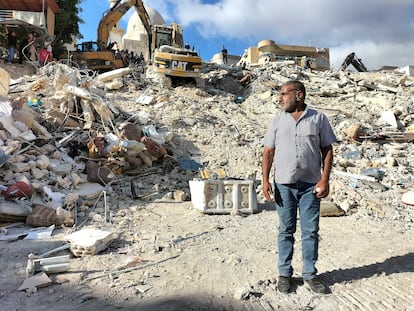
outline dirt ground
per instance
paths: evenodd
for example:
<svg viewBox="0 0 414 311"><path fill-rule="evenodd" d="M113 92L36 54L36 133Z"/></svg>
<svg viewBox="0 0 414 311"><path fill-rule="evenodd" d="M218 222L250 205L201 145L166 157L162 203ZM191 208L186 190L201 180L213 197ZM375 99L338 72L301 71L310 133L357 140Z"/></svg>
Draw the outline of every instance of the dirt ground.
<svg viewBox="0 0 414 311"><path fill-rule="evenodd" d="M259 204L260 212L250 215L205 215L194 209L191 202L177 203L151 203L140 202L135 206L121 208L103 228L115 232L122 232L106 251L94 256L71 259L71 268L68 272L50 275L53 284L32 293L17 290L24 278L27 256L31 252L41 253L63 244L61 239L70 229L56 229L52 240L38 241L19 240L14 242L1 242L0 273L2 310L183 310L414 310L414 287L413 283L414 261L414 230L402 231L398 224L384 220L360 219L354 216L344 217L325 217L321 218L319 272L330 290L328 295L315 295L304 287L301 279L300 232L296 234L296 244L294 260L295 282L292 293L282 294L276 291L277 269L277 215L270 204ZM132 266L131 271L117 274L117 269L125 266L126 260L138 257L141 261Z"/></svg>
<svg viewBox="0 0 414 311"><path fill-rule="evenodd" d="M277 234L278 218L271 203L263 203L263 197L258 194L258 212L247 215L206 215L195 209L190 201L176 202L150 197L133 200L127 195L118 195L118 200L109 202L110 216L107 222L103 217L102 200L95 211L94 221L85 222L85 227L99 228L113 233L115 238L108 248L97 255L71 258L71 266L68 271L49 275L53 284L35 291L18 291L24 279L28 256L31 252L38 255L64 244L61 238L72 232L72 228L55 228L51 239L33 240L0 241L0 310L38 311L51 310L158 310L162 311L195 310L374 310L414 310L414 228L411 218L393 217L394 211L387 204L375 206L387 217L378 218L373 214L355 212L343 217L321 217L320 229L319 273L329 289L328 295L316 295L302 285L301 272L300 229L296 234L296 245L294 258L295 282L291 294L282 294L277 291ZM197 100L184 100L180 98L160 109L161 119L177 125L173 129L175 135L183 137L176 145L178 152L195 143L207 161L231 167L236 176L260 171L260 145L256 136L262 137L271 111L267 106L256 105L239 110L239 106L227 104L220 99L207 111L217 113L218 117L198 116ZM186 187L187 181L194 176L182 174L156 177L163 180L154 182L154 187L164 187L159 194ZM236 143L234 127L228 126L229 121L236 122L245 138L244 144ZM175 117L174 112L185 111L197 120L196 126L187 119ZM131 109L136 109L135 92L130 103ZM53 255L71 254L67 249ZM245 117L251 120L246 125L240 122ZM388 194L384 192L376 199L381 200ZM179 90L181 96L192 91ZM233 153L224 161L229 149ZM203 97L199 102L211 103ZM253 147L254 143L258 146L257 153ZM414 210L413 206L403 208Z"/></svg>
<svg viewBox="0 0 414 311"><path fill-rule="evenodd" d="M0 67L9 73L11 79L18 79L25 75L32 75L37 71L34 67L29 64L23 64L13 63L12 65L1 62L0 63Z"/></svg>

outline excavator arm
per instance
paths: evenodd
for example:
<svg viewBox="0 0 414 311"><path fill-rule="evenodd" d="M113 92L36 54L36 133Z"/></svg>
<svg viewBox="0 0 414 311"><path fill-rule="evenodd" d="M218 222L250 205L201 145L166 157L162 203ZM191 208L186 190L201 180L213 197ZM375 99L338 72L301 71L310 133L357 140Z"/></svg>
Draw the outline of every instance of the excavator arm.
<svg viewBox="0 0 414 311"><path fill-rule="evenodd" d="M145 8L142 0L118 0L105 14L99 23L97 36L97 40L101 50L105 50L107 47L110 33L112 29L131 7L135 7L136 12L139 16L142 23L147 32L149 43L148 41L149 54L151 55L152 32L151 29L150 18Z"/></svg>
<svg viewBox="0 0 414 311"><path fill-rule="evenodd" d="M195 84L202 88L204 84L200 76L202 60L196 52L183 47L182 26L174 23L170 26L160 25L151 25L151 21L148 13L145 8L142 0L117 0L113 6L108 10L104 14L98 25L97 38L97 42L86 42L81 44L82 50L71 52L71 59L82 68L104 71L123 67L127 65L122 58L117 58L114 52L108 48L110 33L113 28L128 11L130 8L134 7L147 33L148 41L148 67L146 71L146 75L152 78L158 79L166 85L178 85L184 83L188 83ZM94 43L99 47L94 47Z"/></svg>
<svg viewBox="0 0 414 311"><path fill-rule="evenodd" d="M344 71L348 66L352 64L355 69L360 72L368 72L368 70L364 64L362 63L361 59L360 59L356 56L354 52L353 52L348 55L347 56L343 62L340 68L341 71Z"/></svg>

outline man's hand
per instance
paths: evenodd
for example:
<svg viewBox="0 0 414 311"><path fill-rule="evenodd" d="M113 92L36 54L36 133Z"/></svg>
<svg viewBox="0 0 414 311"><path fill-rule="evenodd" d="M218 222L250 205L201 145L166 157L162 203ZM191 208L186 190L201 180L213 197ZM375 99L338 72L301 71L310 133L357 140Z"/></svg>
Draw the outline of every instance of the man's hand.
<svg viewBox="0 0 414 311"><path fill-rule="evenodd" d="M262 188L263 194L267 201L272 202L274 201L273 197L273 192L272 187L269 182L263 182Z"/></svg>
<svg viewBox="0 0 414 311"><path fill-rule="evenodd" d="M323 198L329 195L329 181L330 173L332 168L333 156L333 150L331 145L330 145L323 148L321 148L323 167L322 175L320 180L318 182L314 187L314 191L315 195L319 198Z"/></svg>
<svg viewBox="0 0 414 311"><path fill-rule="evenodd" d="M330 183L326 182L319 181L314 187L313 193L317 196L315 197L322 198L327 197L329 193L329 184Z"/></svg>
<svg viewBox="0 0 414 311"><path fill-rule="evenodd" d="M273 159L275 151L274 148L266 147L265 145L262 157L262 187L263 195L265 196L266 200L272 202L273 200L273 193L271 185L269 182L269 174L273 163Z"/></svg>

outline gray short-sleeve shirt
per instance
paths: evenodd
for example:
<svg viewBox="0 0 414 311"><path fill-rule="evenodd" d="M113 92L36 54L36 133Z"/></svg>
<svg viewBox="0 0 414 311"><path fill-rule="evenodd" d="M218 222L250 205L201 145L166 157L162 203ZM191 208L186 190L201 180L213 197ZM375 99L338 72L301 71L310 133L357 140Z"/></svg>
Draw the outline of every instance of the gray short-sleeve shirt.
<svg viewBox="0 0 414 311"><path fill-rule="evenodd" d="M275 175L275 183L288 184L300 181L311 183L315 183L321 179L321 148L329 146L336 141L336 137L330 125L327 117L322 113L316 110L306 107L302 115L297 122L293 118L290 113L284 112L273 118L268 128L264 138L264 146L275 149L274 163Z"/></svg>

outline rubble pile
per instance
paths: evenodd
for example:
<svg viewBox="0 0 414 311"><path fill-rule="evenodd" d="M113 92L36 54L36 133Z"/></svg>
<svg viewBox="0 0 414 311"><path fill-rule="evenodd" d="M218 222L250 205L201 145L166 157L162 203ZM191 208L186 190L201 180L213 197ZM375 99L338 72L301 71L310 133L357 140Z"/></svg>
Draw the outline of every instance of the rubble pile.
<svg viewBox="0 0 414 311"><path fill-rule="evenodd" d="M183 201L190 199L189 181L199 177L199 168L222 169L232 178L256 180L258 198L263 202L260 188L262 139L272 116L280 111L278 93L281 84L294 78L304 82L307 88L307 104L327 114L339 140L334 147L335 157L329 201L333 203L347 215L358 217L376 217L402 224L402 229L413 226L414 212L412 206L400 200L405 193L413 191L414 184L412 143L414 139L414 79L397 72L377 72L361 73L337 71L317 72L303 69L290 62L276 62L242 68L209 64L204 65L202 77L207 84L204 90L185 86L165 88L142 76L136 70L129 68L100 75L92 75L62 64L51 63L39 69L36 75L11 80L8 95L1 98L0 139L2 153L0 173L3 180L1 203L0 220L5 221L28 219L32 226L58 225L79 226L84 223L108 221L123 208L155 200ZM24 184L23 189L16 186L19 182ZM7 190L14 185L15 191ZM14 205L16 212L10 213Z"/></svg>

